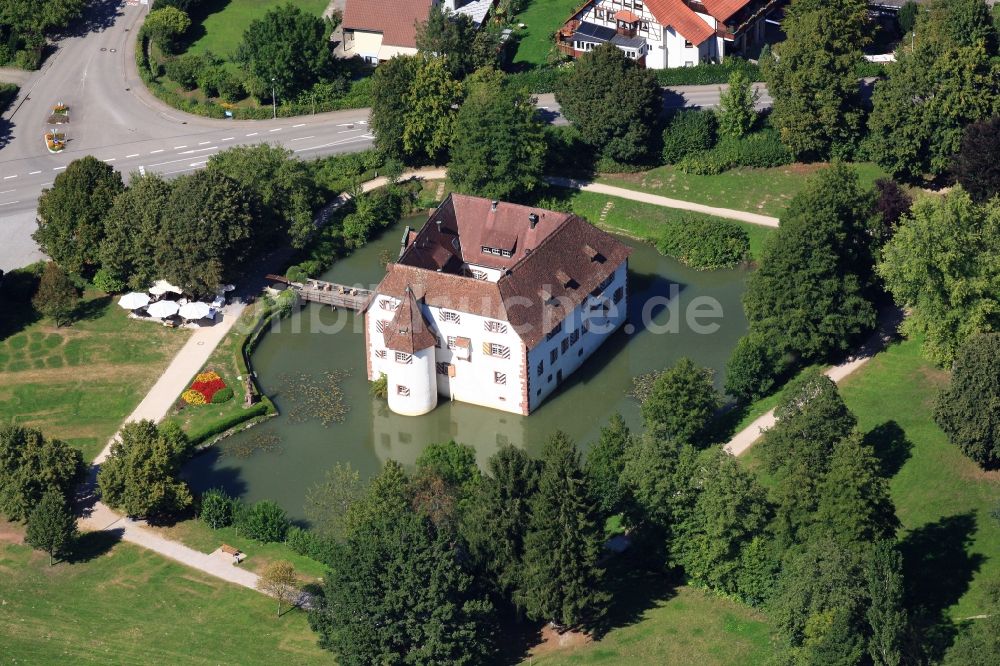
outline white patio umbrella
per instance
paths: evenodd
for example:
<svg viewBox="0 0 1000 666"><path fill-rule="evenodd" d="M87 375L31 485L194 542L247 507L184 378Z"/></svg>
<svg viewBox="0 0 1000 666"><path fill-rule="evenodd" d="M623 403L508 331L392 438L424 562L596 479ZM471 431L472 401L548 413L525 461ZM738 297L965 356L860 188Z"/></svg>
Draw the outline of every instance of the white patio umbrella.
<svg viewBox="0 0 1000 666"><path fill-rule="evenodd" d="M150 303L150 298L147 294L139 292L132 292L122 296L118 303L121 307L127 310L135 310L146 306Z"/></svg>
<svg viewBox="0 0 1000 666"><path fill-rule="evenodd" d="M179 315L186 320L195 320L209 316L210 308L209 304L201 302L190 302L183 305L179 308Z"/></svg>
<svg viewBox="0 0 1000 666"><path fill-rule="evenodd" d="M151 317L162 319L177 314L180 307L177 303L173 301L166 300L153 303L146 310Z"/></svg>
<svg viewBox="0 0 1000 666"><path fill-rule="evenodd" d="M162 295L168 292L182 293L182 289L169 283L165 280L157 280L149 290L149 293L158 296Z"/></svg>

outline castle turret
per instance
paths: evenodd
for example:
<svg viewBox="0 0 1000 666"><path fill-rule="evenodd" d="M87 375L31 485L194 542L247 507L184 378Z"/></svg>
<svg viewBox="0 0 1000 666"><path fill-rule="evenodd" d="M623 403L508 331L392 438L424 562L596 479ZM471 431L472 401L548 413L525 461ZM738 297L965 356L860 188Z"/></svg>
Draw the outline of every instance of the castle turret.
<svg viewBox="0 0 1000 666"><path fill-rule="evenodd" d="M388 405L391 410L399 414L413 416L424 414L434 409L437 403L437 390L435 360L436 337L430 328L409 285L393 319L384 328L385 345L390 354L387 373Z"/></svg>

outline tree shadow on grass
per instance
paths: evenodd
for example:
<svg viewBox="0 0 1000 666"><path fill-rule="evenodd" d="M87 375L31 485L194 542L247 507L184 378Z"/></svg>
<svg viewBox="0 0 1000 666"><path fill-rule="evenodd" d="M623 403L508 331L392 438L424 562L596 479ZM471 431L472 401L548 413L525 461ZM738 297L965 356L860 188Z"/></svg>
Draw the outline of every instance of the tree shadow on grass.
<svg viewBox="0 0 1000 666"><path fill-rule="evenodd" d="M913 632L919 643L919 649L931 663L938 662L954 639L955 627L946 612L968 589L972 577L980 568L985 558L980 553L972 554L969 550L977 526L975 514L970 512L946 517L910 531L901 541L906 589L906 607L910 609Z"/></svg>
<svg viewBox="0 0 1000 666"><path fill-rule="evenodd" d="M124 533L124 528L113 528L113 529L85 532L79 535L72 547L70 553L64 560L73 564L87 562L105 554L121 541Z"/></svg>
<svg viewBox="0 0 1000 666"><path fill-rule="evenodd" d="M112 300L111 295L107 295L98 298L82 301L74 311L73 317L74 321L83 321L96 320L103 316Z"/></svg>
<svg viewBox="0 0 1000 666"><path fill-rule="evenodd" d="M896 421L890 420L877 426L864 435L864 443L872 447L880 462L882 473L887 479L895 476L910 457L913 445L908 439L905 432Z"/></svg>
<svg viewBox="0 0 1000 666"><path fill-rule="evenodd" d="M15 270L7 273L0 277L0 306L3 310L3 314L0 318L0 341L14 335L39 319L39 315L30 302L37 287L39 279L36 273L25 270Z"/></svg>
<svg viewBox="0 0 1000 666"><path fill-rule="evenodd" d="M675 596L679 579L659 571L650 571L636 555L627 552L622 556L614 557L607 562L606 576L607 588L612 596L606 614L591 629L594 640L599 640L613 629L629 626L642 620L646 612Z"/></svg>

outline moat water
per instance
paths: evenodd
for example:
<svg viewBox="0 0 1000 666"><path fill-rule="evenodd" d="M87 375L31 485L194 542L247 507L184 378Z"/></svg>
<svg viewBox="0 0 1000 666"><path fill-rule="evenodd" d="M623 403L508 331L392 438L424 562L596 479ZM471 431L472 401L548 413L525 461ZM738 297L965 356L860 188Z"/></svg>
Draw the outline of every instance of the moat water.
<svg viewBox="0 0 1000 666"><path fill-rule="evenodd" d="M511 443L537 455L549 433L561 428L586 451L614 412L621 412L629 424L637 429L641 423L638 403L627 395L635 375L668 367L684 355L715 371L716 385L722 387L725 360L748 327L741 304L748 270L695 271L657 252L651 245L623 238L634 250L629 263L629 321L531 415L526 417L442 399L435 411L420 417L401 417L390 412L383 401L369 396L361 315L311 304L264 335L252 357L262 390L272 398L282 415L231 438L194 459L184 473L196 491L218 486L251 502L267 498L278 501L293 518L302 519L305 494L336 463L350 463L365 479L376 472L391 458L411 467L426 444L452 439L474 446L481 466L502 444ZM381 256L396 255L405 224L420 225L426 218L422 216L403 220L374 241L334 265L322 278L333 282L366 286L377 284L384 272ZM337 374L346 412L340 422L328 422L338 408L329 397L330 373ZM686 315L695 310L710 314L715 302L722 317L703 317L695 323L717 329L710 333L693 330ZM302 395L311 397L303 408Z"/></svg>

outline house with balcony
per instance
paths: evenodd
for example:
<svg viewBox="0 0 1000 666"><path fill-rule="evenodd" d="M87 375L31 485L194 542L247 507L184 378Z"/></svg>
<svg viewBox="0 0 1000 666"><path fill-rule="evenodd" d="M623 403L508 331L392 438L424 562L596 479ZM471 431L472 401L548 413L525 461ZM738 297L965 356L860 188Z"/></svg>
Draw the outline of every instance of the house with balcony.
<svg viewBox="0 0 1000 666"><path fill-rule="evenodd" d="M570 17L556 36L558 49L568 55L579 57L602 43L611 43L645 67L657 69L691 66L701 63L719 63L732 54L739 54L764 39L766 16L783 0L588 0Z"/></svg>
<svg viewBox="0 0 1000 666"><path fill-rule="evenodd" d="M627 262L631 248L575 215L453 193L432 214L420 230L405 234L398 261L389 264L365 311L367 373L370 380L386 377L389 409L400 415L419 415L433 410L440 397L527 415L575 371L625 322L627 311Z"/></svg>

